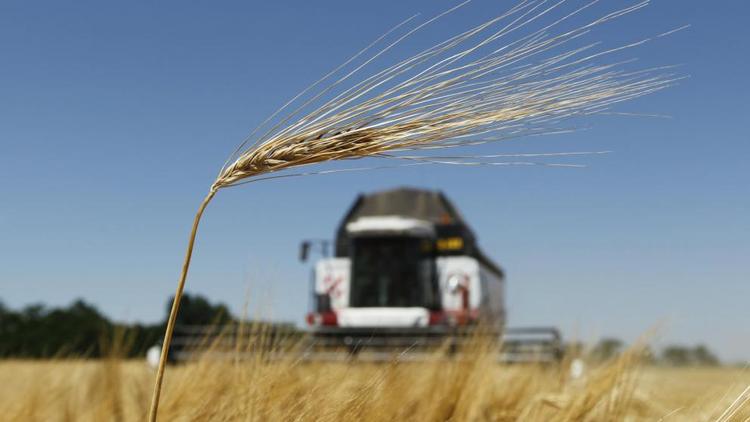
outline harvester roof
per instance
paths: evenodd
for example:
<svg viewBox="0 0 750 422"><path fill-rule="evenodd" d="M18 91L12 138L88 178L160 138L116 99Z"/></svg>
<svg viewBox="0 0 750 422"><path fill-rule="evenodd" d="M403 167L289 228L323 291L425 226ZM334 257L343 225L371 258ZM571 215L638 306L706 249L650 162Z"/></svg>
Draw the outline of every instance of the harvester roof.
<svg viewBox="0 0 750 422"><path fill-rule="evenodd" d="M336 256L344 257L349 255L350 234L347 230L347 225L363 217L375 217L396 216L425 221L434 224L437 238L437 250L440 255L468 255L473 256L502 276L502 270L485 256L478 247L474 233L452 203L442 192L404 187L366 194L360 194L342 220L338 228L336 238Z"/></svg>

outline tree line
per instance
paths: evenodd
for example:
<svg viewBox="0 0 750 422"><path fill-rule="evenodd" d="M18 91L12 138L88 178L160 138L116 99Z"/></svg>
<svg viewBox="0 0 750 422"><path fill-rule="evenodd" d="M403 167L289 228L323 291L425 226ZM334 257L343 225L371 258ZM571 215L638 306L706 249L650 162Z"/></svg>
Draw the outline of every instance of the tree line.
<svg viewBox="0 0 750 422"><path fill-rule="evenodd" d="M161 341L166 326L166 313L164 320L151 324L125 324L112 321L104 315L94 306L80 299L67 306L52 308L37 304L15 311L8 308L0 302L0 357L46 358L63 357L101 357L113 352L113 348L117 346L119 355L130 357L143 356L147 349ZM225 324L236 320L225 305L212 303L202 296L187 294L183 298L177 320L177 325L196 325ZM167 303L167 313L172 301L171 297Z"/></svg>
<svg viewBox="0 0 750 422"><path fill-rule="evenodd" d="M672 366L714 366L722 364L718 358L706 345L700 344L694 346L676 345L669 345L657 352L646 346L643 354L646 361L653 364ZM603 338L588 353L589 358L596 361L606 361L617 357L625 350L626 346L624 342L615 338Z"/></svg>

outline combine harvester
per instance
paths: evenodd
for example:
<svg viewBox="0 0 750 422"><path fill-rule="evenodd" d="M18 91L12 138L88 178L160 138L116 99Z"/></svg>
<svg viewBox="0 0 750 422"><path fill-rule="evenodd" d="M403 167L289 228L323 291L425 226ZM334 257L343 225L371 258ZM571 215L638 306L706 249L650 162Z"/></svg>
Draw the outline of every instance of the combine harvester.
<svg viewBox="0 0 750 422"><path fill-rule="evenodd" d="M498 345L499 360L505 362L555 362L563 356L559 331L551 327L506 328L504 271L481 251L473 232L450 201L441 192L402 188L359 196L344 217L336 233L334 256L328 257L329 241L303 241L300 253L301 260L306 261L313 249L320 249L324 257L315 263L312 280L313 306L307 317L310 333L306 356L314 359L339 358L348 354L349 358L383 360L398 354L400 359L419 358L423 352L446 346L451 350L459 350L477 331Z"/></svg>
<svg viewBox="0 0 750 422"><path fill-rule="evenodd" d="M475 235L449 200L440 192L403 188L359 196L340 224L336 234L333 257L329 257L330 242L326 240L304 241L301 246L300 259L305 262L315 249L324 257L315 263L312 278L312 310L307 316L309 331L302 334L292 326L267 322L246 324L177 326L170 350L170 361L184 361L209 356L217 358L256 357L260 354L271 359L288 357L300 353L305 360L404 360L420 360L428 353L446 346L448 353L460 353L462 347L481 336L481 344L497 348L499 362L556 362L562 358L562 347L559 331L550 327L506 328L505 277L502 269L488 258L478 247ZM152 353L159 354L157 346Z"/></svg>

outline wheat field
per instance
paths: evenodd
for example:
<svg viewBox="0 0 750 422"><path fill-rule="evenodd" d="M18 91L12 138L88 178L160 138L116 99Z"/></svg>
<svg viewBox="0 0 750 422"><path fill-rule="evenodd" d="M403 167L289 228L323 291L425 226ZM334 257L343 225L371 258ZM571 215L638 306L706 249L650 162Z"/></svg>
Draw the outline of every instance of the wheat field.
<svg viewBox="0 0 750 422"><path fill-rule="evenodd" d="M447 359L438 355L423 362L355 363L311 363L293 359L274 361L261 358L240 361L204 359L174 367L166 378L162 405L159 409L160 421L273 421L277 420L318 421L385 420L454 421L615 421L698 421L702 420L743 421L750 417L750 406L744 406L750 373L738 368L663 368L640 365L632 351L613 361L587 368L582 378L570 378L567 364L544 367L524 365L500 365L490 355L479 353L466 359ZM11 421L140 421L146 418L154 372L144 362L112 358L100 360L68 359L39 361L27 360L0 361L0 419Z"/></svg>

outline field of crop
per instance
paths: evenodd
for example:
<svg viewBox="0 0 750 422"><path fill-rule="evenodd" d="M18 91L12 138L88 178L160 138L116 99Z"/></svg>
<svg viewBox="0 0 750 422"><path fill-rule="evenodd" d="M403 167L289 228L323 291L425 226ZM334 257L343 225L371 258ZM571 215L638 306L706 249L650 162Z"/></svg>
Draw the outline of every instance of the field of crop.
<svg viewBox="0 0 750 422"><path fill-rule="evenodd" d="M731 420L743 421L750 417L750 406L744 406L744 390L750 383L750 372L735 368L662 368L638 365L631 354L594 368L588 368L580 378L572 380L566 367L503 366L493 362L489 355L478 354L470 359L452 360L442 358L416 363L353 364L288 361L265 362L261 359L237 362L205 360L170 368L167 374L162 404L159 410L160 421L241 420L420 420L540 421L545 420ZM0 360L0 419L14 421L141 421L147 413L154 373L144 362L115 359L93 360L21 360Z"/></svg>

